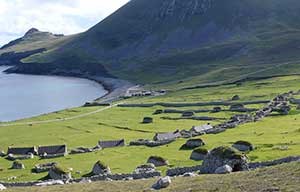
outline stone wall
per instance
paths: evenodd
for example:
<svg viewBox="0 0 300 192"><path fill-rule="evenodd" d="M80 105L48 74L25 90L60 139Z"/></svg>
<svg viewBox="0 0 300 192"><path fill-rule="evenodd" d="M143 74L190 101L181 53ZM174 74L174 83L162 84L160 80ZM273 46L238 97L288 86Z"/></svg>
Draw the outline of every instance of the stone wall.
<svg viewBox="0 0 300 192"><path fill-rule="evenodd" d="M195 172L200 171L201 167L201 165L197 165L199 166L185 167L179 167L171 169L168 169L167 172L167 176L175 176L184 175L186 173Z"/></svg>

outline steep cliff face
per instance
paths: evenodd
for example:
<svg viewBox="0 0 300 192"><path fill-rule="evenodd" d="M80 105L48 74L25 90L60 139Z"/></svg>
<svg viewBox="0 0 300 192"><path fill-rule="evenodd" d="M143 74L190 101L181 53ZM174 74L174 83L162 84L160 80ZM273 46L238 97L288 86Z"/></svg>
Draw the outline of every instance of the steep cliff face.
<svg viewBox="0 0 300 192"><path fill-rule="evenodd" d="M267 70L266 74L262 73L259 75L289 74L292 70L285 70L281 73L279 69L271 71L267 69L276 64L288 61L297 61L300 57L297 50L300 45L300 2L296 0L186 0L131 0L130 2L110 16L84 33L80 34L68 41L44 53L32 56L22 61L29 63L33 62L46 63L53 66L52 69L68 70L72 68L79 68L87 73L97 73L104 68L108 73L118 77L140 82L153 83L204 75L213 74L221 79L217 71L225 71L221 69L235 69L235 74L222 72L222 78L229 78L233 75L241 77L244 73L251 74L262 69ZM298 69L298 65L288 66L293 69ZM206 79L216 78L212 76ZM102 66L97 69L97 65Z"/></svg>

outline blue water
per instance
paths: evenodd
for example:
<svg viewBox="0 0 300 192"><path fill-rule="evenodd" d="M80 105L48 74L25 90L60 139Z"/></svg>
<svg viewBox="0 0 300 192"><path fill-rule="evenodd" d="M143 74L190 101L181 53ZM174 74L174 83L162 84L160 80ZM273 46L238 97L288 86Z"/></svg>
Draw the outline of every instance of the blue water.
<svg viewBox="0 0 300 192"><path fill-rule="evenodd" d="M0 66L0 121L9 121L31 117L64 109L75 107L83 105L86 101L90 101L100 97L107 93L101 85L93 81L77 78L50 76L23 75L17 74L6 74L2 72L9 67Z"/></svg>

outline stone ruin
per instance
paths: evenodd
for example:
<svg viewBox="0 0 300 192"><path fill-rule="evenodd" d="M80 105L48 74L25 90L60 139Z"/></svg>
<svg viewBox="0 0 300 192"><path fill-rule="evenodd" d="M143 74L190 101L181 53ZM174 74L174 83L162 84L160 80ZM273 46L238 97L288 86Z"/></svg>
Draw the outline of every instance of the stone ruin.
<svg viewBox="0 0 300 192"><path fill-rule="evenodd" d="M140 140L132 141L128 144L131 146L140 146L155 147L169 144L175 141L175 139L171 139L161 140L156 141L145 139L138 139Z"/></svg>
<svg viewBox="0 0 300 192"><path fill-rule="evenodd" d="M230 147L225 147L221 146L216 148L209 152L207 156L204 158L202 166L200 172L204 174L215 173L218 169L220 170L224 166L228 167L228 166L232 168L232 172L249 170L248 163L248 159L245 155L240 153L236 150Z"/></svg>
<svg viewBox="0 0 300 192"><path fill-rule="evenodd" d="M203 148L196 148L198 149L194 149L191 154L190 159L193 160L197 161L204 160L207 156L209 153L209 151L207 149Z"/></svg>
<svg viewBox="0 0 300 192"><path fill-rule="evenodd" d="M146 164L138 166L133 173L136 174L146 173L155 172L156 170L156 168L154 164L148 163L150 164Z"/></svg>
<svg viewBox="0 0 300 192"><path fill-rule="evenodd" d="M53 162L49 163L41 164L34 165L36 166L33 168L33 172L38 173L46 172L50 170L53 166L57 165L57 163Z"/></svg>
<svg viewBox="0 0 300 192"><path fill-rule="evenodd" d="M25 169L25 166L22 162L18 161L14 161L12 165L11 169Z"/></svg>
<svg viewBox="0 0 300 192"><path fill-rule="evenodd" d="M110 169L107 165L100 161L97 161L93 167L92 172L95 175L106 175L111 174L111 170Z"/></svg>
<svg viewBox="0 0 300 192"><path fill-rule="evenodd" d="M148 124L153 123L153 118L151 117L144 117L142 123L144 124Z"/></svg>
<svg viewBox="0 0 300 192"><path fill-rule="evenodd" d="M244 141L238 141L236 142L231 146L234 148L240 151L244 152L253 151L254 149L253 143L252 145L250 142Z"/></svg>
<svg viewBox="0 0 300 192"><path fill-rule="evenodd" d="M147 163L154 164L156 167L169 165L169 164L168 160L165 159L161 157L157 156L150 156L147 161Z"/></svg>
<svg viewBox="0 0 300 192"><path fill-rule="evenodd" d="M49 171L48 174L49 178L55 180L60 180L67 181L72 179L71 172L71 171L56 164L57 165L52 166Z"/></svg>
<svg viewBox="0 0 300 192"><path fill-rule="evenodd" d="M204 141L201 139L188 139L190 140L186 141L186 143L182 145L180 149L194 149L198 147L203 146L205 145Z"/></svg>

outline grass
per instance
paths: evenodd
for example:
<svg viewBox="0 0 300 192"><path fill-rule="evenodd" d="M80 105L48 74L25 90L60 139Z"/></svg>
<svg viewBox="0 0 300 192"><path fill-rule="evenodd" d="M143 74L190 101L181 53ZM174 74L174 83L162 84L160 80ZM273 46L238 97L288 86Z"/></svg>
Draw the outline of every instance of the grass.
<svg viewBox="0 0 300 192"><path fill-rule="evenodd" d="M213 191L218 192L228 192L245 191L249 192L266 191L300 191L299 181L300 183L300 162L296 163L286 164L278 166L256 170L257 171L235 173L228 175L205 175L189 178L178 177L172 179L172 183L168 188L159 190L163 192L209 192ZM83 190L89 192L99 191L114 192L128 191L129 192L151 192L150 188L154 183L156 179L151 179L147 180L128 181L110 182L98 182L86 184L77 184L61 186L56 186L40 188L41 187L19 188L13 188L6 190L9 192L19 192L23 191L30 192L57 192L55 191L65 192L69 191L78 192Z"/></svg>
<svg viewBox="0 0 300 192"><path fill-rule="evenodd" d="M221 121L206 121L184 120L173 121L160 119L165 116L180 118L181 114L162 114L153 116L152 113L158 109L165 109L159 106L148 108L126 108L116 107L82 118L58 122L40 124L16 125L0 128L0 148L6 150L8 146L29 146L67 144L68 149L79 147L93 147L100 140L125 139L127 143L141 138L152 139L156 132L166 132L178 129L189 129L193 126L209 123L216 124ZM37 158L21 161L25 164L26 170L10 170L12 162L0 157L0 167L4 170L0 171L0 180L7 181L13 176L17 177L15 181L26 181L37 180L45 177L47 173L36 174L30 173L35 164L51 162L56 162L67 168L73 168L73 176L78 177L90 173L94 164L99 160L109 166L113 173L131 173L138 165L145 164L149 156L159 156L167 159L170 163L169 167L180 166L190 166L197 165L202 162L193 161L189 159L192 150L179 150L187 139L178 139L177 141L165 146L151 148L139 146L106 149L96 152L86 154L70 155L64 157L47 160ZM247 154L252 161L262 161L300 154L300 145L299 141L300 135L300 111L294 106L289 116L281 116L275 115L258 122L246 124L217 135L204 135L200 137L206 143L205 148L210 149L221 146L231 146L234 142L242 140L251 142L257 149ZM269 99L280 93L299 89L300 76L289 76L267 79L254 82L246 82L239 86L229 85L210 88L200 88L192 90L183 90L173 91L164 96L150 98L137 98L126 100L124 102L145 103L161 101L166 102L198 102L230 99L235 95L240 95L241 101ZM87 108L75 108L16 122L21 123L54 119L62 119L97 110L102 107L89 107ZM231 112L222 112L218 113L200 113L196 116L229 117L237 113ZM145 116L153 117L155 121L151 124L141 124ZM249 107L259 108L264 105L250 105ZM187 107L183 109L191 110L199 107ZM164 172L168 167L163 167L159 169Z"/></svg>

